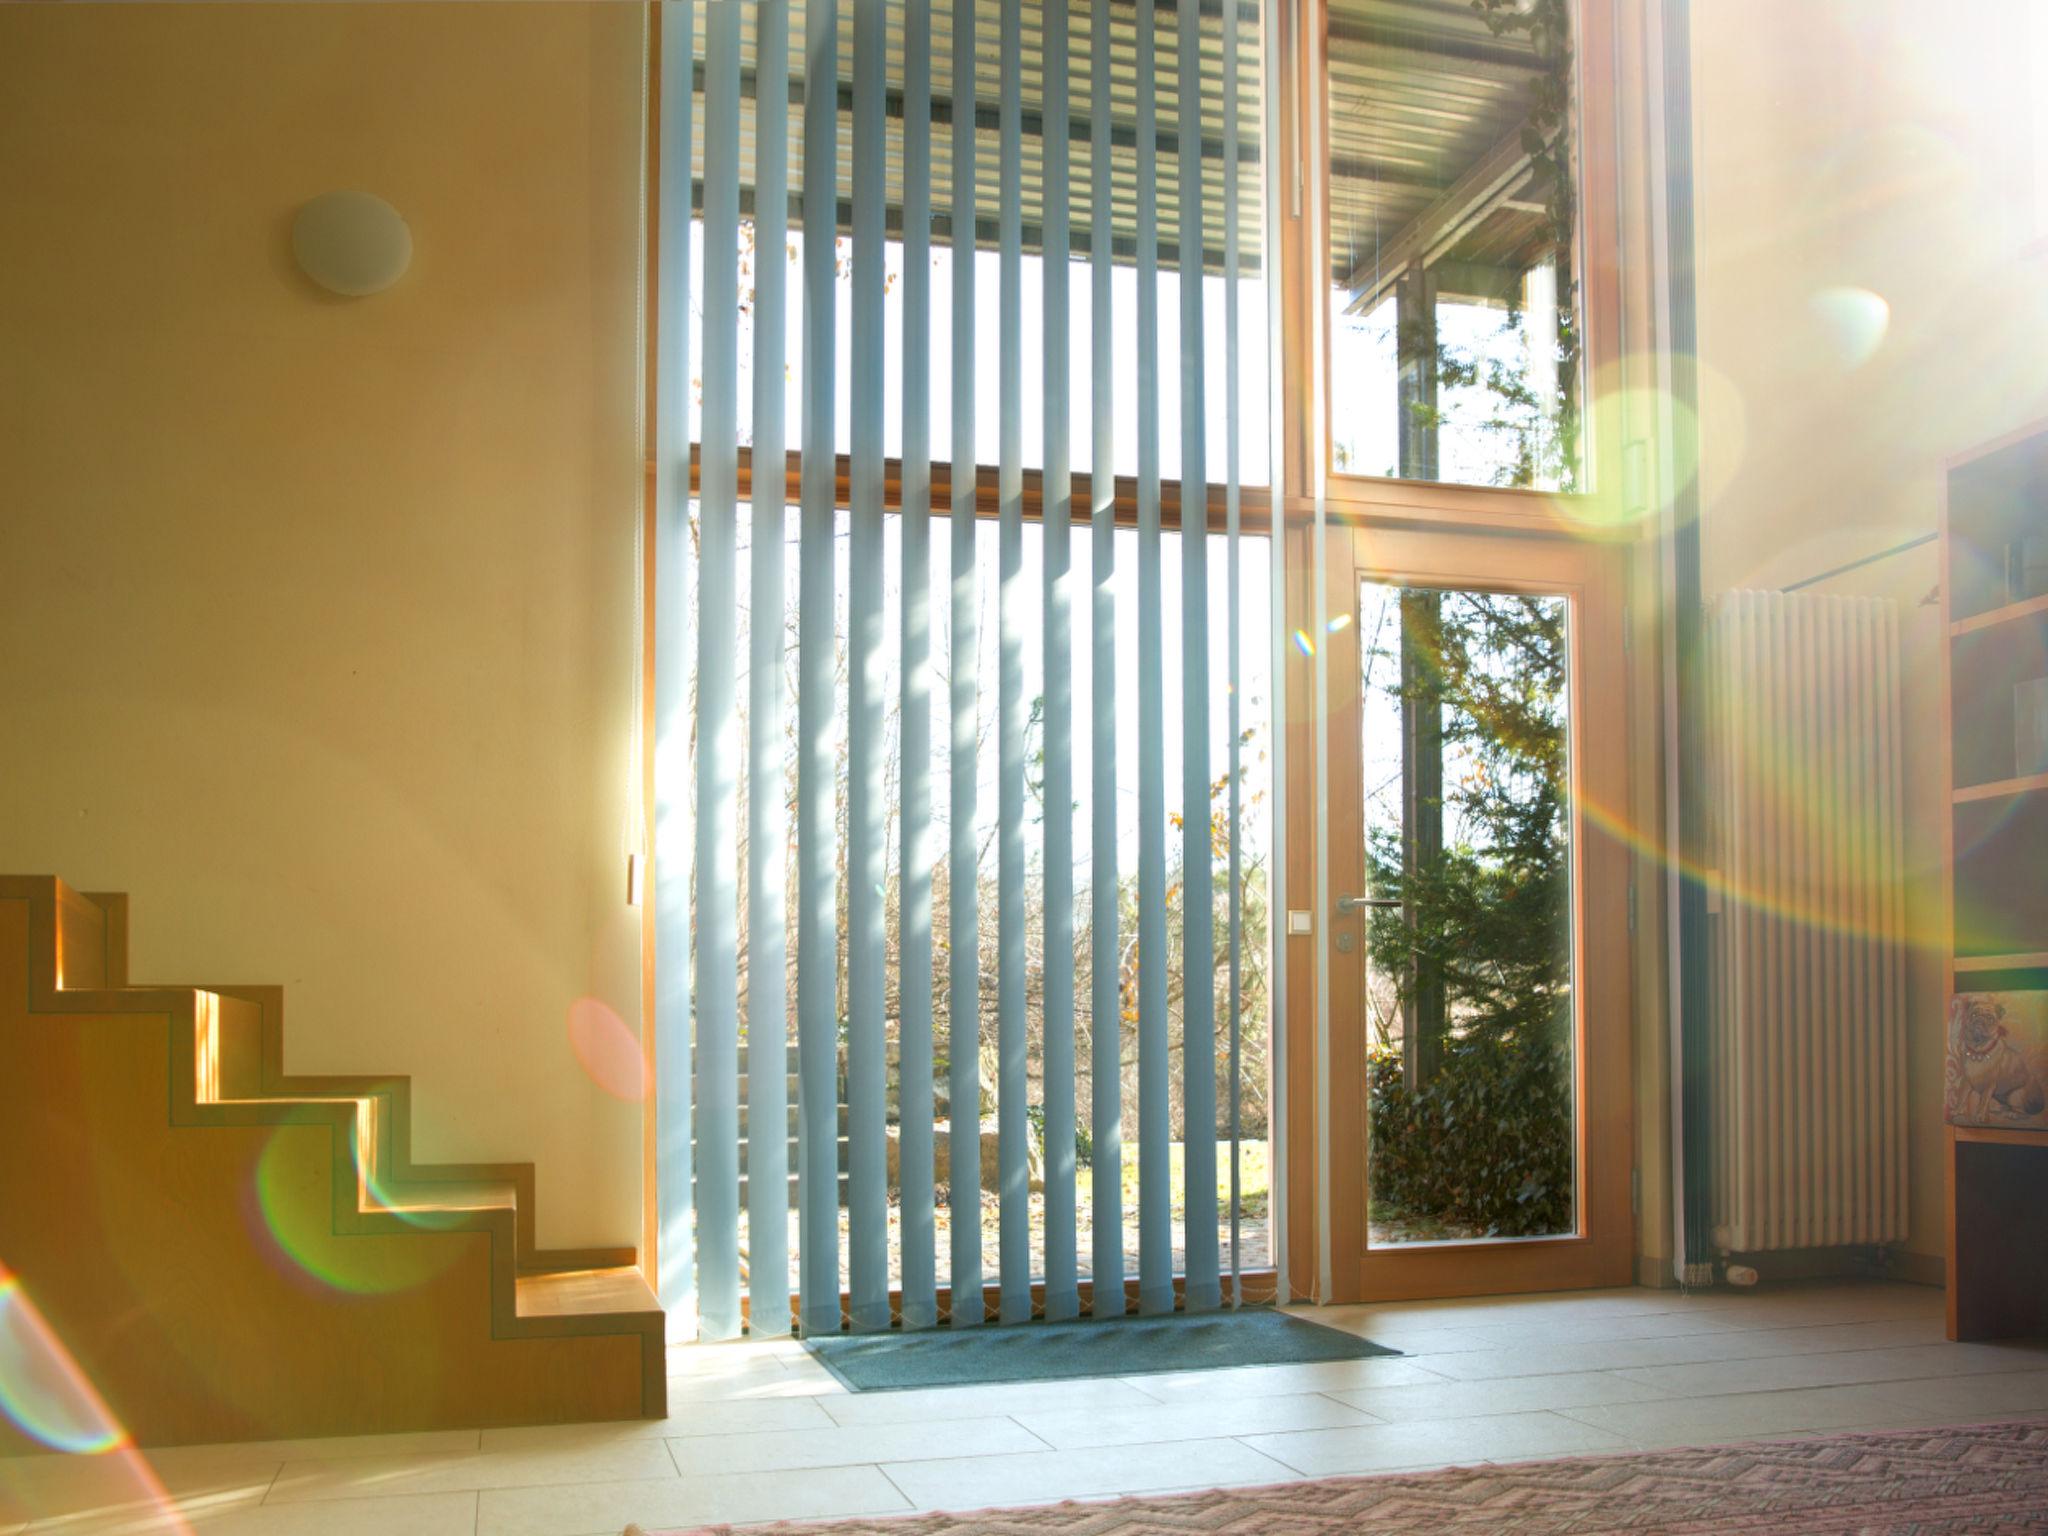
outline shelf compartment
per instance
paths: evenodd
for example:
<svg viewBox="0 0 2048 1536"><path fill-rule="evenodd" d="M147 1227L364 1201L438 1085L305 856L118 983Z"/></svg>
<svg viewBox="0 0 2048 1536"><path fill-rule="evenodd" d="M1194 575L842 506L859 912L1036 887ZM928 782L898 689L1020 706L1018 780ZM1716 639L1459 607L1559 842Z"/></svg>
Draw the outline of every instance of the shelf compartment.
<svg viewBox="0 0 2048 1536"><path fill-rule="evenodd" d="M2015 605L2029 610L1993 625L1969 630L1951 641L1951 705L1954 781L1958 794L2036 776L2022 771L2039 765L2021 763L2015 737L2017 687L2048 676L2048 603Z"/></svg>
<svg viewBox="0 0 2048 1536"><path fill-rule="evenodd" d="M2022 794L1965 801L1953 806L1954 951L1957 968L1977 971L2029 969L2048 965L2048 883L2041 875L2048 867L2048 795Z"/></svg>
<svg viewBox="0 0 2048 1536"><path fill-rule="evenodd" d="M2025 607L2033 598L2015 604L2009 590L2005 549L2013 541L2048 532L2048 434L2035 433L1951 469L1947 491L1949 614L1952 625L1972 623L2012 607Z"/></svg>

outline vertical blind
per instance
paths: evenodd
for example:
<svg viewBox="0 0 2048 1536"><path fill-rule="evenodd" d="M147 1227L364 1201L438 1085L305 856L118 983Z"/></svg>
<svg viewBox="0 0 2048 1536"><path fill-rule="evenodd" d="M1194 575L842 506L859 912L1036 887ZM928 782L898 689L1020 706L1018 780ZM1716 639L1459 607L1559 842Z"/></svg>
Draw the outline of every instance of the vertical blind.
<svg viewBox="0 0 2048 1536"><path fill-rule="evenodd" d="M994 1316L1006 1323L1082 1312L1078 1148L1088 1145L1093 1313L1125 1312L1125 1127L1136 1110L1137 1304L1148 1313L1176 1306L1171 1121L1177 1092L1187 1204L1181 1284L1188 1309L1220 1306L1225 1258L1207 1192L1217 1191L1218 1059L1226 1063L1230 1271L1239 1269L1237 1140L1241 1062L1240 275L1259 252L1238 113L1259 19L1241 0L1025 5L1023 0L850 0L669 2L661 14L656 423L656 932L660 1244L663 1299L712 1339L799 1326L807 1333L984 1322L983 1205L992 1197L998 1235ZM982 892L983 726L993 730L995 977L982 977ZM1177 426L1179 630L1169 671L1163 421ZM994 417L995 600L986 614L979 478ZM1136 901L1122 910L1118 805L1136 792ZM1076 472L1075 333L1087 339L1086 472ZM1077 1000L1093 1028L1086 1129L1077 1113ZM1223 628L1227 731L1214 735L1211 625ZM1075 496L1086 496L1088 601L1076 607ZM1124 1102L1121 1018L1135 1010L1136 1103ZM1120 519L1135 523L1135 600L1118 585ZM1118 496L1121 415L1135 424L1135 489ZM934 601L933 512L947 518L944 601ZM1116 675L1135 631L1136 699L1121 698ZM1075 678L1086 674L1086 763L1078 763ZM1180 810L1168 805L1168 733L1179 740ZM1212 613L1211 537L1225 562L1223 612ZM1209 474L1220 458L1221 537L1209 530ZM935 711L946 726L946 783L935 783ZM995 1155L985 1180L983 1104L993 1102ZM1027 580L1026 523L1036 517L1038 581ZM941 1183L951 1239L943 1273L937 1248ZM1086 261L1085 332L1069 274ZM933 357L947 362L949 399L934 400ZM1222 382L1210 378L1219 286ZM1088 783L1089 826L1076 826L1077 778ZM1162 324L1178 328L1177 362L1162 359ZM799 401L792 458L785 389ZM793 1016L795 1105L785 1093ZM1211 821L1219 770L1228 810Z"/></svg>

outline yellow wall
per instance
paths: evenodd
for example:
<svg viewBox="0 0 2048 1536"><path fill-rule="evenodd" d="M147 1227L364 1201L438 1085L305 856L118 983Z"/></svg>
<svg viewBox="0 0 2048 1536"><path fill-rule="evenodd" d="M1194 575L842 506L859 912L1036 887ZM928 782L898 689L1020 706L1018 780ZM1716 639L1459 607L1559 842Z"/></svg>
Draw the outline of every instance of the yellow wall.
<svg viewBox="0 0 2048 1536"><path fill-rule="evenodd" d="M0 7L0 840L0 868L132 892L137 979L284 982L289 1070L414 1073L421 1156L535 1160L543 1244L635 1243L640 1233L640 1110L595 1087L568 1047L566 1010L596 995L638 1029L637 915L623 903L634 788L637 268L642 11L622 4ZM406 214L417 242L413 270L388 294L352 302L323 296L291 265L288 224L299 203L336 187L374 190Z"/></svg>
<svg viewBox="0 0 2048 1536"><path fill-rule="evenodd" d="M2048 250L2035 196L2035 105L2027 98L2032 0L1693 0L1706 589L1785 586L1935 529L1944 458L2048 413ZM1909 921L1921 942L1909 969L1912 1255L1940 1254L1944 1216L1940 1153L1942 823L1948 812L1937 733L1941 657L1935 551L1931 545L1822 584L1817 591L1891 595L1901 606L1908 718L1928 725L1907 735ZM1867 288L1888 302L1890 324L1865 360L1827 320L1825 289Z"/></svg>

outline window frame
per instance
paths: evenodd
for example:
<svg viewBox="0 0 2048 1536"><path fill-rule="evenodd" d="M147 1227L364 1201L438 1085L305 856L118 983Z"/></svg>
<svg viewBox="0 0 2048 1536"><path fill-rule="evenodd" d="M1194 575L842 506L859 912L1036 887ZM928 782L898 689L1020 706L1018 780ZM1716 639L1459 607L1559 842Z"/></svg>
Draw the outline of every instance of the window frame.
<svg viewBox="0 0 2048 1536"><path fill-rule="evenodd" d="M1281 143L1272 149L1282 179L1276 264L1280 272L1281 353L1274 375L1281 388L1282 436L1274 451L1288 489L1283 512L1288 519L1314 516L1318 485L1327 515L1349 521L1379 519L1469 528L1555 530L1560 503L1581 509L1580 526L1596 526L1595 506L1621 489L1620 443L1603 431L1591 406L1597 384L1613 377L1621 357L1622 312L1615 73L1587 62L1615 58L1615 0L1575 0L1578 28L1574 43L1580 235L1578 251L1584 399L1582 451L1590 489L1567 493L1520 487L1481 486L1336 472L1327 367L1332 343L1326 280L1330 260L1328 138L1330 98L1326 66L1330 0L1281 0L1283 37L1276 41ZM1305 183L1311 165L1320 183L1312 201Z"/></svg>

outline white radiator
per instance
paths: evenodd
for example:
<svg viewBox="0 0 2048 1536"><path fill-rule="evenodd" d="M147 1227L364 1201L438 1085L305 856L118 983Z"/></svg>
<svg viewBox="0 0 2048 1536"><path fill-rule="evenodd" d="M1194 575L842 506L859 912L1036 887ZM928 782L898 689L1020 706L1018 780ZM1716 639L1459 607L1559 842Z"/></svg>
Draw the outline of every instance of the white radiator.
<svg viewBox="0 0 2048 1536"><path fill-rule="evenodd" d="M1710 876L1713 1204L1717 1244L1735 1253L1900 1241L1906 1237L1905 1012L1900 686L1897 611L1889 600L1738 591L1717 600L1708 629L1708 833L1715 871Z"/></svg>

